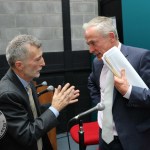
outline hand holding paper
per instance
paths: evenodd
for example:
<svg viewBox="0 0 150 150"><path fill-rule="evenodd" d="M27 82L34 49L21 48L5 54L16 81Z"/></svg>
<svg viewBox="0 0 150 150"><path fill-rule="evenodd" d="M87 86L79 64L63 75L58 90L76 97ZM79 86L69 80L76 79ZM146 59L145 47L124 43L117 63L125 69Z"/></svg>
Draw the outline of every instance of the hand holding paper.
<svg viewBox="0 0 150 150"><path fill-rule="evenodd" d="M120 77L120 73L121 69L125 69L126 73L126 76L129 83L134 86L142 87L148 89L147 85L144 82L132 66L129 62L117 47L113 47L105 53L104 54L102 58L104 63L105 64L106 64L115 76Z"/></svg>
<svg viewBox="0 0 150 150"><path fill-rule="evenodd" d="M121 77L114 76L114 85L119 92L123 95L125 95L129 89L130 92L131 90L131 88L129 83L126 77L126 74L125 69L122 69L121 72Z"/></svg>

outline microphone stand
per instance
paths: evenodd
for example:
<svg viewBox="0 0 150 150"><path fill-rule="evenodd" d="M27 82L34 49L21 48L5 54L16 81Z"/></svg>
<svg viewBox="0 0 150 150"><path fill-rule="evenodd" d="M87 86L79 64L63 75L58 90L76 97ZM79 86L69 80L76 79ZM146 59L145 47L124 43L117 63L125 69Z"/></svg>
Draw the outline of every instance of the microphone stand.
<svg viewBox="0 0 150 150"><path fill-rule="evenodd" d="M96 106L89 110L79 114L79 115L76 116L69 120L68 125L71 121L75 120L76 122L78 119L79 129L78 133L79 139L79 150L86 150L86 145L84 143L84 136L83 123L81 119L79 118L83 117L83 116L88 114L92 112L98 110L96 111L101 111L105 109L105 108L104 104L100 103L99 102ZM70 149L69 136L68 138L69 147Z"/></svg>
<svg viewBox="0 0 150 150"><path fill-rule="evenodd" d="M84 143L84 136L83 123L81 119L79 119L79 129L78 133L79 137L79 150L85 150L86 148L85 144Z"/></svg>

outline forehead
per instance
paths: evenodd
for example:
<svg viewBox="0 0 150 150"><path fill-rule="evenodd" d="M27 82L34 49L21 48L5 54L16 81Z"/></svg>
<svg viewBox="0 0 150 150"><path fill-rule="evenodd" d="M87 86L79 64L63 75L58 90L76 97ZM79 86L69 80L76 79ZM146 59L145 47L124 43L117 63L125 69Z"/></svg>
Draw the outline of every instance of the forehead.
<svg viewBox="0 0 150 150"><path fill-rule="evenodd" d="M87 44L91 44L89 43L94 42L98 40L102 40L104 38L100 32L101 31L98 31L96 27L89 27L85 32L85 39Z"/></svg>
<svg viewBox="0 0 150 150"><path fill-rule="evenodd" d="M38 57L42 55L42 53L43 53L41 48L36 47L36 46L28 44L26 47L27 47L28 51L28 56L34 58L34 57Z"/></svg>
<svg viewBox="0 0 150 150"><path fill-rule="evenodd" d="M102 34L99 32L101 31L98 31L96 27L90 27L86 29L85 34L85 38L96 38L99 37L97 38L102 37Z"/></svg>

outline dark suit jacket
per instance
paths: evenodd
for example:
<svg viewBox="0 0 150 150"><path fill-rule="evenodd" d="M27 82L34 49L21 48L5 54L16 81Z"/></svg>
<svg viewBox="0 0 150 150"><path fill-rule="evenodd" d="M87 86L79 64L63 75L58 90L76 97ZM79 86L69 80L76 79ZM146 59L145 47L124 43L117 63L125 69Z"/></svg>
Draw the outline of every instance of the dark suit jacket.
<svg viewBox="0 0 150 150"><path fill-rule="evenodd" d="M39 107L38 96L37 98L36 90L32 84L32 90L34 99L38 114L39 117L34 120L34 119L30 105L28 95L25 89L20 81L13 71L9 69L5 76L2 79L0 83L0 109L4 114L7 120L8 125L6 134L3 139L0 140L0 149L3 150L37 150L37 141L41 136L43 139L43 150L50 150L52 149L46 133L51 129L57 124L57 120L54 114L48 109L41 115Z"/></svg>
<svg viewBox="0 0 150 150"><path fill-rule="evenodd" d="M123 146L124 150L150 150L150 90L148 90L138 87L133 86L129 100L124 98L123 97L115 88L114 93L113 99L114 98L112 113L113 113L113 118L115 123L119 138ZM124 55L128 60L140 76L150 89L150 51L138 48L121 45L121 50ZM90 91L91 99L96 103L100 101L100 86L99 79L101 71L103 66L103 62L98 60L96 57L93 62L92 72L89 77L88 80L88 87Z"/></svg>

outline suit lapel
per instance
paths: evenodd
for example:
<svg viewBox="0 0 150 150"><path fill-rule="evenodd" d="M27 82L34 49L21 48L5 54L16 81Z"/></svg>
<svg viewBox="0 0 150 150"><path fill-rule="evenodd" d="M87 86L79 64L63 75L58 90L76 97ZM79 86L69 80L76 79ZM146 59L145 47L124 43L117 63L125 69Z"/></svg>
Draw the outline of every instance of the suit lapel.
<svg viewBox="0 0 150 150"><path fill-rule="evenodd" d="M28 107L28 110L30 110L30 113L34 119L32 111L30 106L29 97L26 90L23 85L20 81L16 75L13 71L12 69L9 69L7 73L7 77L8 76L11 81L12 79L12 81L17 87L17 88L21 94L22 95L23 95L25 102L24 100L24 104ZM37 110L38 116L40 114L40 110L37 103L38 99L35 93L36 93L33 87L33 83L31 86L31 88L33 92L33 97Z"/></svg>
<svg viewBox="0 0 150 150"><path fill-rule="evenodd" d="M15 84L18 89L22 94L23 95L24 95L26 99L28 99L28 95L26 91L26 90L23 85L20 81L16 75L13 71L14 70L9 69L7 73L7 75L12 82L13 83Z"/></svg>
<svg viewBox="0 0 150 150"><path fill-rule="evenodd" d="M121 47L121 51L123 55L127 58L129 54L129 52L127 48L127 47L122 44Z"/></svg>

